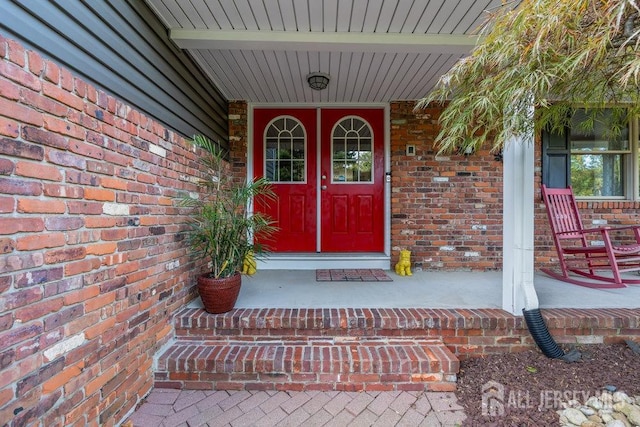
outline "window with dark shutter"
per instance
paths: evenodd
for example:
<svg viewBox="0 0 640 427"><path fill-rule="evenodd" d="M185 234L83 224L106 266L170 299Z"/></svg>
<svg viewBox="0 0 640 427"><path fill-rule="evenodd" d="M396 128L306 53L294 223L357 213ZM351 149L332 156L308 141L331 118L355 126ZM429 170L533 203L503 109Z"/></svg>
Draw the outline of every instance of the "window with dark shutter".
<svg viewBox="0 0 640 427"><path fill-rule="evenodd" d="M630 136L637 135L636 122L624 127L618 132L612 132L611 109L600 109L595 116L591 116L585 110L577 109L565 132L542 131L542 183L551 188L565 188L571 185L576 196L580 198L607 199L633 199L638 194L637 187L638 180L633 178L633 174L636 169L633 156L633 147L638 141ZM586 127L582 124L591 120L594 126Z"/></svg>

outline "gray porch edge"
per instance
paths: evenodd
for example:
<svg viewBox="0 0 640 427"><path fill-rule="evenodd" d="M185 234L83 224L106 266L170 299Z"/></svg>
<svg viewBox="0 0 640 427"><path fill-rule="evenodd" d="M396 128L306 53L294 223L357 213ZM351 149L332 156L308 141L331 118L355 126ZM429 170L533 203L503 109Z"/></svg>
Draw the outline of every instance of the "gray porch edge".
<svg viewBox="0 0 640 427"><path fill-rule="evenodd" d="M260 268L254 276L243 276L243 284L235 308L448 308L452 309L475 308L502 308L502 271L479 272L475 271L442 272L438 271L414 271L412 276L398 276L392 271L388 272L393 282L316 282L315 270L265 270ZM552 279L545 275L536 273L534 277L534 285L542 308L637 308L640 300L640 286L617 289L592 289L573 285ZM200 299L196 298L188 306L193 309L202 307Z"/></svg>

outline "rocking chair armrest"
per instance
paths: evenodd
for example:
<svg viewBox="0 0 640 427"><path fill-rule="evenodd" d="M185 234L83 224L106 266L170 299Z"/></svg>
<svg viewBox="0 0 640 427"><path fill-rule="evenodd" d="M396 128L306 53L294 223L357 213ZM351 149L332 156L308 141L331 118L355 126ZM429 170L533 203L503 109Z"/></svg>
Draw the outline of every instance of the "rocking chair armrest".
<svg viewBox="0 0 640 427"><path fill-rule="evenodd" d="M604 235L608 235L612 231L617 231L632 230L634 233L637 242L640 243L640 225L626 225L622 226L607 226L595 228L578 229L569 231L555 233L559 236L575 234L593 234L598 233Z"/></svg>
<svg viewBox="0 0 640 427"><path fill-rule="evenodd" d="M596 228L586 229L581 230L578 232L589 233L598 233L607 234L610 232L631 230L635 233L636 239L640 239L640 226L636 225L624 225L620 226L605 226ZM637 241L640 243L640 240Z"/></svg>
<svg viewBox="0 0 640 427"><path fill-rule="evenodd" d="M604 228L607 228L612 231L629 230L633 230L635 231L640 230L640 225L624 225L620 226L608 226Z"/></svg>
<svg viewBox="0 0 640 427"><path fill-rule="evenodd" d="M610 230L615 231L617 231L632 230L637 243L639 243L640 245L640 225L624 225L622 226L614 226L610 227Z"/></svg>
<svg viewBox="0 0 640 427"><path fill-rule="evenodd" d="M577 229L568 231L560 232L555 233L560 236L562 235L579 234L598 233L607 232L612 229L610 228L612 227L601 227L597 228Z"/></svg>
<svg viewBox="0 0 640 427"><path fill-rule="evenodd" d="M580 230L581 232L586 233L605 233L613 229L612 227L608 226L602 226L604 227L589 228Z"/></svg>

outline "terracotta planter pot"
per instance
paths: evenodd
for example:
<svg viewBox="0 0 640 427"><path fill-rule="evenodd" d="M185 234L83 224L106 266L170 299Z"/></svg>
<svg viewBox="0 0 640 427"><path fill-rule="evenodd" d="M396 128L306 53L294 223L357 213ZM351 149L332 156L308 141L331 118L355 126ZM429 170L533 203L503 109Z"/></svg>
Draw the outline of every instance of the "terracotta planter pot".
<svg viewBox="0 0 640 427"><path fill-rule="evenodd" d="M225 313L233 309L235 305L241 286L241 274L237 273L232 276L223 278L211 278L206 275L199 276L197 283L198 291L203 302L206 311L213 314Z"/></svg>

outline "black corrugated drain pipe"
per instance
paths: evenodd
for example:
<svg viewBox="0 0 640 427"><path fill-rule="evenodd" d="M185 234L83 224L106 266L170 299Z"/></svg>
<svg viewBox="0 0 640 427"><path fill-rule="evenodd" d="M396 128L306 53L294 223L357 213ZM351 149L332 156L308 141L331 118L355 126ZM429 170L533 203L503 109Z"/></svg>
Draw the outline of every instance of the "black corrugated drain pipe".
<svg viewBox="0 0 640 427"><path fill-rule="evenodd" d="M581 355L576 349L572 350L566 354L558 345L550 334L539 309L528 309L524 308L523 313L524 317L529 330L537 345L546 357L555 359L559 358L564 360L567 362L574 362L580 359Z"/></svg>

